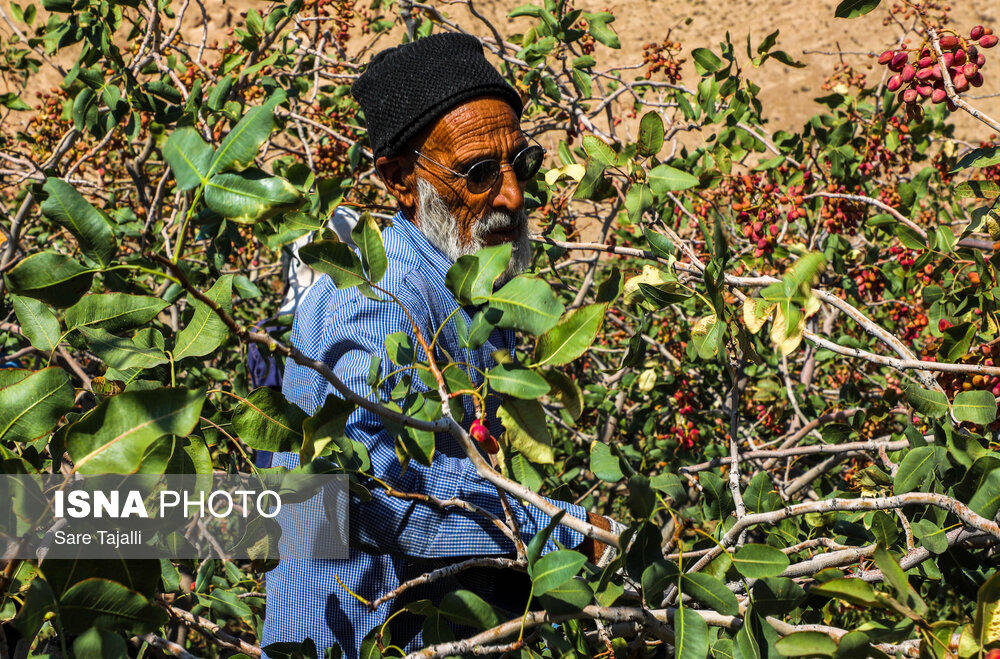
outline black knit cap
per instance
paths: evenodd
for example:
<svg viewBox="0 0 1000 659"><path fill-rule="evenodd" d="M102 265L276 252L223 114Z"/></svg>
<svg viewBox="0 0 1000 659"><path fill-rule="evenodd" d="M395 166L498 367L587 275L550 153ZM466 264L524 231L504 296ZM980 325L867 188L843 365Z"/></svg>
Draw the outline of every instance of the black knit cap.
<svg viewBox="0 0 1000 659"><path fill-rule="evenodd" d="M375 157L395 155L405 148L408 142L424 129L457 105L475 98L491 95L498 96L508 103L520 118L523 107L520 97L485 58L482 44L475 36L459 33L440 33L381 51L373 57L365 71L351 87L351 92L364 112L370 141Z"/></svg>

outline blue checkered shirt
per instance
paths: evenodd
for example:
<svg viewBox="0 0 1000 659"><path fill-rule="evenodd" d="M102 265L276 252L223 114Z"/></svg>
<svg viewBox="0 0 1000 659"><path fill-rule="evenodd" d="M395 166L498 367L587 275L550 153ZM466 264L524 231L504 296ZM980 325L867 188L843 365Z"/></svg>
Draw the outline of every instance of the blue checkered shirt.
<svg viewBox="0 0 1000 659"><path fill-rule="evenodd" d="M372 486L373 500L364 504L353 496L350 507L350 554L346 560L285 559L267 575L267 609L261 645L313 639L322 656L323 649L339 643L348 659L356 659L362 637L387 620L400 604L392 600L371 612L343 586L370 601L429 569L435 559L514 553L513 543L484 517L456 509L444 509L386 496L378 486ZM415 337L409 321L397 303L371 301L354 288L339 291L328 277L321 278L296 310L291 342L307 356L323 360L350 389L364 396L371 393L367 383L372 357L380 357L383 377L394 369L384 346L385 336L399 331ZM374 474L399 490L468 501L504 519L496 488L479 476L455 439L444 432L436 436L436 452L429 468L412 460L405 470L401 467L391 438L377 415L358 408L349 419L345 434L367 446ZM394 294L408 310L425 337L431 337L458 305L444 283L451 263L399 212L383 234L389 269L379 285ZM438 339L441 352L475 367L467 370L475 386L483 382L479 373L495 365L492 353L501 349L513 354L514 333L496 329L485 344L474 350L460 348L454 322L448 321ZM282 389L287 399L311 414L320 407L334 388L317 373L288 360ZM523 534L529 537L549 523L549 516L508 496ZM405 614L392 623L403 622L403 639L410 648L421 645L420 618ZM582 543L583 535L560 525L545 549L554 549L553 540L572 548ZM492 433L502 431L496 417L498 402L492 395L486 407ZM274 466L294 467L299 463L296 453L276 454ZM552 501L572 515L585 520L587 511L578 506ZM441 582L437 593L433 585L421 596L439 597L456 586ZM465 428L472 422L474 412L470 398L465 396ZM398 383L399 374L386 379L382 387L383 397ZM460 312L468 325L472 320L464 308ZM427 389L414 377L414 390Z"/></svg>

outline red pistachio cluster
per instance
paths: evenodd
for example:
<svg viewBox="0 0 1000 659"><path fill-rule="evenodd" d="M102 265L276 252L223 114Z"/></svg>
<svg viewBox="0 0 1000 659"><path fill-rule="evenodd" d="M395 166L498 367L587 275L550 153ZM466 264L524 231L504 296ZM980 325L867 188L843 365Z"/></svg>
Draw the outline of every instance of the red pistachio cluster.
<svg viewBox="0 0 1000 659"><path fill-rule="evenodd" d="M687 380L683 380L679 390L672 395L677 406L677 422L670 427L668 434L676 439L678 448L683 449L692 449L700 438L700 431L695 425L693 421L686 417L694 411L695 394L691 391Z"/></svg>
<svg viewBox="0 0 1000 659"><path fill-rule="evenodd" d="M935 104L946 103L951 110L957 109L948 97L944 82L944 70L948 73L957 93L963 93L971 87L981 87L984 81L982 72L986 59L980 48L991 48L998 43L998 37L992 34L992 29L977 25L970 32L967 38L954 33L942 35L939 41L942 53L940 59L929 44L916 52L904 50L888 50L879 55L878 62L888 67L894 74L887 81L887 89L891 92L898 92L900 101L906 108L908 116L919 116L919 103L928 98Z"/></svg>
<svg viewBox="0 0 1000 659"><path fill-rule="evenodd" d="M662 70L667 80L672 83L677 83L682 76L681 68L686 59L677 57L682 48L682 43L670 40L669 33L662 43L652 42L643 44L643 60L647 67L645 78L650 79L652 75Z"/></svg>

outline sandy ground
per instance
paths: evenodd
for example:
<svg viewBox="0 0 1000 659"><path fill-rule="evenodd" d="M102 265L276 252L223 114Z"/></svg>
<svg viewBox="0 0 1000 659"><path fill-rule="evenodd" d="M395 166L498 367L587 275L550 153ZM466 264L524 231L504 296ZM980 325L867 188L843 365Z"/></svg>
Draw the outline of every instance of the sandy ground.
<svg viewBox="0 0 1000 659"><path fill-rule="evenodd" d="M644 0L609 2L605 0L576 0L575 6L589 12L611 7L617 18L613 24L624 46L616 52L598 45L598 61L625 64L641 60L643 43L663 40L670 29L672 40L682 42L686 56L696 47L709 47L716 51L728 32L743 58L748 31L755 47L767 34L780 29L776 46L808 66L797 70L772 61L746 75L761 88L761 97L771 130L796 129L819 109L812 99L829 93L820 88L844 52L843 59L868 74L870 83L882 75L883 67L876 66L873 59L860 53L878 53L895 43L902 31L895 22L883 27L883 18L888 18L892 0L884 0L879 8L865 17L850 20L833 17L838 0ZM954 0L951 13L953 29L966 34L975 24L992 25L1000 32L1000 3L995 0ZM1000 118L1000 47L987 52L988 61L984 71L985 85L976 92L981 96L998 94L994 97L969 100L993 118ZM523 3L519 0L477 0L476 7L499 27L510 22L509 32L522 31L526 19L506 20L506 12ZM988 128L964 115L959 118L957 136L972 140L987 139ZM697 80L689 60L687 81Z"/></svg>
<svg viewBox="0 0 1000 659"><path fill-rule="evenodd" d="M746 75L762 88L761 95L770 130L796 129L819 109L812 100L827 93L820 87L840 58L868 72L870 82L883 73L865 53L880 52L898 40L901 28L894 23L883 26L892 0L883 0L882 7L865 17L851 20L834 18L837 0L674 0L575 0L575 6L588 12L610 7L618 18L613 24L624 46L618 52L598 45L598 61L603 64L631 64L641 61L643 43L663 40L670 30L672 40L682 42L686 57L696 46L716 49L728 31L743 56L748 31L754 46L773 30L780 30L777 46L808 66L800 70L772 61ZM964 34L975 24L993 25L1000 34L1000 4L994 0L954 0L951 26ZM206 0L210 39L225 40L225 28L242 22L239 13L249 6L264 11L263 3L231 0ZM968 97L974 104L989 115L1000 118L1000 47L986 53L991 58L984 70L986 85L975 92L983 98ZM505 35L520 32L530 25L531 18L509 19L506 13L526 0L475 0L477 9ZM488 29L470 15L464 4L426 0L440 11L482 37L490 34ZM988 128L963 115L958 120L958 137L976 141L989 137ZM37 82L39 89L57 85L62 77L51 67L45 66ZM202 20L200 12L190 11L191 37L200 36ZM689 60L687 81L693 85L694 73ZM9 0L0 0L1 5L10 17ZM0 33L9 34L9 27L0 21ZM33 92L25 101L34 105ZM368 3L358 0L359 7Z"/></svg>

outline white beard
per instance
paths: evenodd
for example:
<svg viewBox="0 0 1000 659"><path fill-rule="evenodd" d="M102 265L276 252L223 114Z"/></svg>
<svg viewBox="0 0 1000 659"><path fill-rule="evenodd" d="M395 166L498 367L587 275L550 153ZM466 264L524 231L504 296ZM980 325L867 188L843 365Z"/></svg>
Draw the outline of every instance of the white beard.
<svg viewBox="0 0 1000 659"><path fill-rule="evenodd" d="M461 242L457 220L432 185L421 177L417 178L418 197L417 215L419 228L426 238L453 263L462 256L474 254L484 246L484 239L490 232L517 226L520 230L518 236L512 243L512 255L507 267L497 280L500 285L527 270L530 263L531 254L526 215L523 210L516 213L493 210L472 226L470 241L466 243Z"/></svg>

